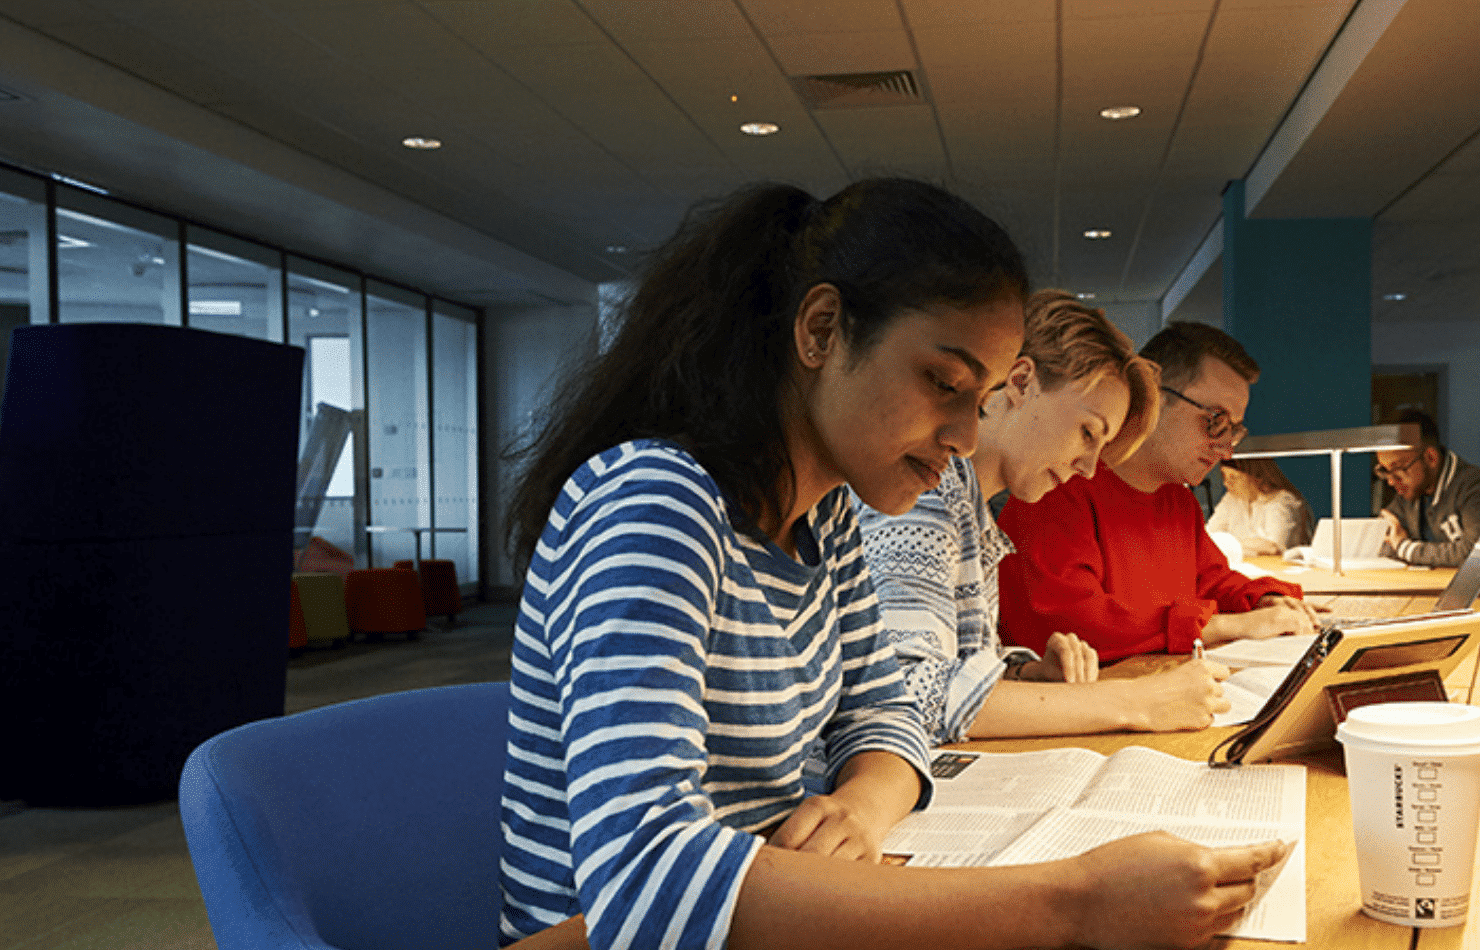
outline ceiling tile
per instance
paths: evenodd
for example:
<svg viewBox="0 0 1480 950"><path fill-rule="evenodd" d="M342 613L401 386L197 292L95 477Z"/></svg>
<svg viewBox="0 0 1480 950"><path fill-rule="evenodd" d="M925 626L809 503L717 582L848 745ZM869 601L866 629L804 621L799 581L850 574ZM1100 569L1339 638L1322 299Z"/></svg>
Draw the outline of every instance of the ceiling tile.
<svg viewBox="0 0 1480 950"><path fill-rule="evenodd" d="M1000 24L1033 22L1051 24L1056 20L1056 0L978 0L968 3L957 0L902 0L906 20L912 28L957 28L981 24Z"/></svg>
<svg viewBox="0 0 1480 950"><path fill-rule="evenodd" d="M731 0L602 0L581 0L582 6L620 44L648 41L707 39L751 36L754 32Z"/></svg>
<svg viewBox="0 0 1480 950"><path fill-rule="evenodd" d="M921 63L931 71L944 67L993 71L1005 73L1025 70L1037 75L1054 76L1056 35L1052 22L974 23L958 26L915 28L914 33Z"/></svg>
<svg viewBox="0 0 1480 950"><path fill-rule="evenodd" d="M608 41L606 34L579 5L571 0L418 0L418 5L473 46L486 52L535 46L599 43Z"/></svg>
<svg viewBox="0 0 1480 950"><path fill-rule="evenodd" d="M46 28L75 23L82 23L113 20L111 16L81 0L0 0L0 15L25 25L45 31Z"/></svg>
<svg viewBox="0 0 1480 950"><path fill-rule="evenodd" d="M903 28L895 0L817 0L801 4L793 0L736 0L762 34L769 36L800 34L894 31Z"/></svg>
<svg viewBox="0 0 1480 950"><path fill-rule="evenodd" d="M945 168L940 136L931 110L925 106L898 106L885 108L828 110L818 113L817 118L828 140L838 152L846 166L855 175L885 175L908 174L935 179L942 177Z"/></svg>
<svg viewBox="0 0 1480 950"><path fill-rule="evenodd" d="M917 65L907 35L901 31L779 35L770 38L770 47L787 76L821 75L916 69Z"/></svg>

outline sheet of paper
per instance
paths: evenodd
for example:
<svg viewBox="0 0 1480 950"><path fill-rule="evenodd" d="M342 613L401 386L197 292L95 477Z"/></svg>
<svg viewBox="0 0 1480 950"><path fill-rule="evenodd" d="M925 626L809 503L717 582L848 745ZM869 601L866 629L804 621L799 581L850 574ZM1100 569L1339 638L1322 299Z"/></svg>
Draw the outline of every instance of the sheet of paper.
<svg viewBox="0 0 1480 950"><path fill-rule="evenodd" d="M1266 665L1291 667L1299 661L1315 640L1315 633L1274 637L1262 640L1236 640L1205 651L1205 657L1235 669L1258 665Z"/></svg>
<svg viewBox="0 0 1480 950"><path fill-rule="evenodd" d="M1263 707L1268 699L1286 678L1293 666L1252 666L1236 672L1223 683L1224 697L1230 701L1230 710L1215 715L1212 725L1216 727L1241 724L1251 721Z"/></svg>

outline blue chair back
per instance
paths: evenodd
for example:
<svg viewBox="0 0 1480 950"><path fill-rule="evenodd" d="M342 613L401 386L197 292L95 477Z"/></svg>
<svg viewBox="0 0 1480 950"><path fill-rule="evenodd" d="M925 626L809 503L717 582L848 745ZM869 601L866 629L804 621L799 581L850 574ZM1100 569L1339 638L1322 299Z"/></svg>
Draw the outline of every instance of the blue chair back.
<svg viewBox="0 0 1480 950"><path fill-rule="evenodd" d="M180 783L180 809L190 852L219 950L386 950L486 948L498 946L500 805L507 723L508 683L484 683L415 690L373 697L240 726L209 739L189 756Z"/></svg>

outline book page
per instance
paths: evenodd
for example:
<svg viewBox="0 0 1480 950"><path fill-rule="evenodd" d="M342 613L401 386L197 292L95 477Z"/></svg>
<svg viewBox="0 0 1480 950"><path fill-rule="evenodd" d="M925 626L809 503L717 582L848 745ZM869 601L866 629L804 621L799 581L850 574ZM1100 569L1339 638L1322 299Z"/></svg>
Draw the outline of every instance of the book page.
<svg viewBox="0 0 1480 950"><path fill-rule="evenodd" d="M1000 850L1027 830L1048 808L1073 803L1107 759L1101 754L1080 747L1021 753L993 754L936 749L930 764L936 787L930 807L906 816L887 835L881 847L889 862L917 866L979 866L987 864Z"/></svg>
<svg viewBox="0 0 1480 950"><path fill-rule="evenodd" d="M984 807L979 809L928 809L910 814L892 829L881 848L891 863L935 867L986 866L1004 849L1039 820L1039 813Z"/></svg>
<svg viewBox="0 0 1480 950"><path fill-rule="evenodd" d="M1256 896L1237 923L1221 933L1226 936L1304 943L1306 935L1305 862L1302 821L1299 826L1275 823L1206 824L1194 821L1166 821L1151 817L1132 818L1102 813L1088 813L1073 809L1055 809L1044 816L1032 829L1002 851L990 863L994 866L1037 863L1071 857L1118 839L1150 831L1164 831L1209 848L1262 843L1273 840L1293 841L1297 844L1285 861L1261 874L1256 882Z"/></svg>
<svg viewBox="0 0 1480 950"><path fill-rule="evenodd" d="M937 780L931 810L958 807L974 808L984 806L1041 812L1054 805L1072 803L1106 761L1106 756L1083 748L1063 748L1031 752L996 754L937 750L932 757L932 772Z"/></svg>
<svg viewBox="0 0 1480 950"><path fill-rule="evenodd" d="M1146 747L1132 746L1116 752L1074 806L1076 810L1112 812L1128 816L1147 815L1163 820L1171 818L1286 824L1304 827L1305 767L1298 765L1271 765L1214 770L1203 763L1184 760Z"/></svg>

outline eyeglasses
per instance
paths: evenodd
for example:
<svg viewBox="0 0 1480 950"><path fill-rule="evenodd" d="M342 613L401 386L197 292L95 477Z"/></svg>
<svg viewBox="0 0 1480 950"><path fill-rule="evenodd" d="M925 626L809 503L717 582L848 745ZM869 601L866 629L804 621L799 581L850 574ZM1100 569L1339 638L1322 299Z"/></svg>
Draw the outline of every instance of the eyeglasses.
<svg viewBox="0 0 1480 950"><path fill-rule="evenodd" d="M1389 467L1379 464L1374 467L1374 473L1380 479L1386 479L1400 473L1404 473L1422 458L1422 452L1415 455L1406 462Z"/></svg>
<svg viewBox="0 0 1480 950"><path fill-rule="evenodd" d="M1211 439L1220 440L1228 438L1230 447L1237 446L1248 434L1248 429L1242 424L1233 423L1227 410L1202 405L1174 389L1161 385L1160 390L1175 396L1206 414L1204 421L1206 435Z"/></svg>

